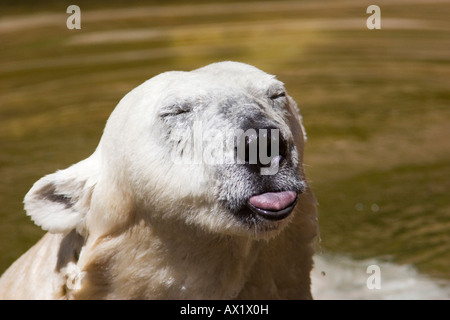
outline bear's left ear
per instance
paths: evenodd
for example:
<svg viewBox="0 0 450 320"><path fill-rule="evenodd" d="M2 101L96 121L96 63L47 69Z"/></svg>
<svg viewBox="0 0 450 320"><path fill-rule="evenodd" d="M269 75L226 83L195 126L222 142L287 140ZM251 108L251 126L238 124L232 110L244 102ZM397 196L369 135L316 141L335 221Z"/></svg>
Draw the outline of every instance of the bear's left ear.
<svg viewBox="0 0 450 320"><path fill-rule="evenodd" d="M94 152L92 156L66 169L55 172L44 177L37 181L26 195L24 200L25 208L27 213L35 223L43 229L53 233L67 233L76 228L80 235L84 233L83 221L90 208L91 197L97 181L99 173L99 166Z"/></svg>

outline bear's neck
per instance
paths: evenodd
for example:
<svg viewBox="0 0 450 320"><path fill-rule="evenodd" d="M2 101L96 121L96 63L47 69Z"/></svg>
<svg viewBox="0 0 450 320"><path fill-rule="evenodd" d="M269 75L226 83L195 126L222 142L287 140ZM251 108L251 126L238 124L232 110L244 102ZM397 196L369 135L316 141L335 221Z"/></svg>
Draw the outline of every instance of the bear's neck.
<svg viewBox="0 0 450 320"><path fill-rule="evenodd" d="M142 220L129 228L110 235L88 240L82 256L89 257L84 262L81 256L79 265L84 274L81 289L73 294L75 298L114 299L232 299L238 296L257 257L260 249L265 242L242 237L212 234L196 227L183 224L158 222L149 224Z"/></svg>

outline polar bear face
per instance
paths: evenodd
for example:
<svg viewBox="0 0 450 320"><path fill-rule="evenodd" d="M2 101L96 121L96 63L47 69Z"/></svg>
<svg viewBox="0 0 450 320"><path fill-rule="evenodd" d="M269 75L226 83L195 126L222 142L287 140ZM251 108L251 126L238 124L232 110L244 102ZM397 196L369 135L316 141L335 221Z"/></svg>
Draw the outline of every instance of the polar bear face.
<svg viewBox="0 0 450 320"><path fill-rule="evenodd" d="M291 220L297 202L307 187L302 166L304 134L296 104L288 94L280 81L252 66L234 62L222 62L189 72L167 72L154 77L133 90L123 98L109 118L98 148L91 157L69 168L43 178L37 182L25 199L27 213L45 229L56 232L66 232L76 228L81 233L110 232L138 217L149 220L181 221L216 233L233 234L267 238L277 234ZM52 210L42 211L42 205Z"/></svg>

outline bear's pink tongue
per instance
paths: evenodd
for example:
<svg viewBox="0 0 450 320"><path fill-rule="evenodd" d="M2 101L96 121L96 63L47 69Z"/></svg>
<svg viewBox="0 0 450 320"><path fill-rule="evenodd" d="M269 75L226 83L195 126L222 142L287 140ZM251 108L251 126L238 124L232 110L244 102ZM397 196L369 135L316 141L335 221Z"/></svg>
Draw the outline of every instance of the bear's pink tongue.
<svg viewBox="0 0 450 320"><path fill-rule="evenodd" d="M297 195L295 191L286 191L282 192L272 192L264 193L259 195L253 196L248 201L254 206L260 209L274 211L278 211L283 209L287 207L292 204L295 200Z"/></svg>

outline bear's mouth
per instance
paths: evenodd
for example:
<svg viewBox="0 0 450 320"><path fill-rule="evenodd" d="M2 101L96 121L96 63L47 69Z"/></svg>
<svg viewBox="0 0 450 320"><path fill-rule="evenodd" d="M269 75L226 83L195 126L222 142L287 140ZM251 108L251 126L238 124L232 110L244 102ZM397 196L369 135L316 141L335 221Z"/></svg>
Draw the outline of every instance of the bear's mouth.
<svg viewBox="0 0 450 320"><path fill-rule="evenodd" d="M296 204L297 200L297 192L293 191L282 191L280 192L269 192L256 195L249 198L246 204L249 209L254 213L263 218L269 220L281 220L289 216Z"/></svg>

